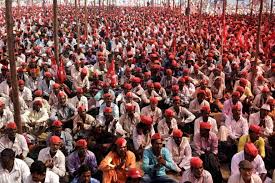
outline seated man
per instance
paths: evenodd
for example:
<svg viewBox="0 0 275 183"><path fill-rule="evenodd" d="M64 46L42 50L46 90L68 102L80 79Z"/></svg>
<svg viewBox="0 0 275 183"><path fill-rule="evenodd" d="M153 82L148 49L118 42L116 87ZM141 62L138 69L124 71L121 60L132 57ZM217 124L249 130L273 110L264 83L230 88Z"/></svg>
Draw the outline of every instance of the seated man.
<svg viewBox="0 0 275 183"><path fill-rule="evenodd" d="M76 150L70 154L67 158L67 163L68 170L71 176L74 177L77 175L78 175L79 169L80 166L81 168L81 165L85 164L89 166L93 174L97 172L97 161L95 156L93 152L89 151L87 148L87 143L85 139L81 139L76 142Z"/></svg>
<svg viewBox="0 0 275 183"><path fill-rule="evenodd" d="M78 175L75 177L71 183L101 183L98 180L91 177L92 175L92 171L91 173L90 167L84 164L85 165L83 165L80 167L79 168Z"/></svg>
<svg viewBox="0 0 275 183"><path fill-rule="evenodd" d="M43 149L41 149L38 156L38 160L42 161L48 169L55 173L60 177L64 177L65 175L66 170L65 165L65 158L64 154L60 151L60 148L62 141L58 136L51 136L50 141L49 147L47 147Z"/></svg>
<svg viewBox="0 0 275 183"><path fill-rule="evenodd" d="M128 170L127 175L126 183L141 183L142 179L142 173L140 169L134 168L132 168Z"/></svg>
<svg viewBox="0 0 275 183"><path fill-rule="evenodd" d="M11 111L7 108L6 109L5 104L1 99L0 101L0 129L5 128L5 125L9 122L14 121L13 115Z"/></svg>
<svg viewBox="0 0 275 183"><path fill-rule="evenodd" d="M141 109L141 115L150 116L151 116L151 117L153 121L153 125L157 124L162 117L162 112L160 108L158 106L157 108L158 102L157 98L153 97L151 97L150 100L150 105L146 106Z"/></svg>
<svg viewBox="0 0 275 183"><path fill-rule="evenodd" d="M263 159L265 156L265 142L263 138L259 136L260 134L261 128L257 125L251 125L249 128L249 133L248 135L244 135L241 137L240 137L238 145L238 152L242 151L243 150L246 143L248 142L252 142L258 149L260 155Z"/></svg>
<svg viewBox="0 0 275 183"><path fill-rule="evenodd" d="M213 183L212 177L210 173L206 170L203 167L203 162L200 158L196 157L192 157L190 161L191 168L183 172L182 177L180 181L180 183Z"/></svg>
<svg viewBox="0 0 275 183"><path fill-rule="evenodd" d="M216 134L218 134L218 130L216 120L214 118L210 117L210 112L211 114L210 107L206 105L207 106L202 106L200 112L201 110L201 116L196 119L194 123L194 134L195 136L198 132L199 134L200 128L200 122L205 122L211 124L211 128L210 131Z"/></svg>
<svg viewBox="0 0 275 183"><path fill-rule="evenodd" d="M52 121L59 120L62 122L65 127L70 128L72 129L73 125L73 117L75 116L76 110L67 100L67 95L62 91L61 90L58 94L58 101L53 107L52 112L50 118Z"/></svg>
<svg viewBox="0 0 275 183"><path fill-rule="evenodd" d="M104 101L100 106L99 113L100 116L103 116L104 111L106 107L108 107L112 109L112 113L115 119L118 120L119 118L119 110L118 106L114 103L113 102L113 98L111 94L109 93L107 93L103 95Z"/></svg>
<svg viewBox="0 0 275 183"><path fill-rule="evenodd" d="M30 166L33 161L32 159L27 157L29 150L25 137L17 132L17 127L15 123L16 122L10 122L6 124L5 133L0 139L0 152L7 148L8 148L12 149L15 153L16 158L23 160Z"/></svg>
<svg viewBox="0 0 275 183"><path fill-rule="evenodd" d="M263 182L265 181L267 173L267 170L265 169L265 165L263 160L259 154L258 155L258 151L256 147L253 143L249 142L245 144L244 150L241 151L234 155L231 162L231 175L240 174L238 166L241 161L243 160L247 160L252 163L253 167L254 167L253 172L253 173L257 173L261 178Z"/></svg>
<svg viewBox="0 0 275 183"><path fill-rule="evenodd" d="M252 124L259 125L261 128L263 132L263 135L267 137L273 133L273 127L274 127L272 118L268 115L270 111L270 106L268 104L264 104L260 109L260 111L256 113L251 114L249 118L249 124L252 125Z"/></svg>
<svg viewBox="0 0 275 183"><path fill-rule="evenodd" d="M178 168L178 169L182 169L179 171L184 171L190 168L190 160L192 156L192 152L188 139L185 137L183 137L183 133L181 130L177 129L176 129L174 130L173 131L173 137L168 140L166 144L166 146L172 155L173 160Z"/></svg>
<svg viewBox="0 0 275 183"><path fill-rule="evenodd" d="M47 140L47 144L49 144L49 140L51 136L56 136L60 137L62 141L61 147L60 151L61 150L65 156L69 154L73 151L73 139L70 133L66 131L65 132L62 128L63 125L61 121L57 120L52 123L52 131L49 135Z"/></svg>
<svg viewBox="0 0 275 183"><path fill-rule="evenodd" d="M22 124L23 122L28 130L29 131L35 133L39 132L41 133L45 131L47 126L46 125L49 118L49 116L47 110L44 108L41 100L36 99L33 103L32 108L32 109L27 110L22 116Z"/></svg>
<svg viewBox="0 0 275 183"><path fill-rule="evenodd" d="M177 171L176 167L174 166L175 164L172 159L172 158L171 154L167 148L163 147L161 136L158 132L152 136L151 141L152 147L148 149L145 149L143 155L143 160L142 167L145 174L144 179L149 182L150 180L153 181L163 182L171 180L166 175L166 170L170 170Z"/></svg>
<svg viewBox="0 0 275 183"><path fill-rule="evenodd" d="M136 160L135 155L131 151L127 150L127 141L123 138L118 138L115 143L115 148L110 152L108 154L101 162L99 166L99 170L103 171L103 183L108 183L112 182L123 183L126 181L126 174L128 169L131 168L135 168L136 164Z"/></svg>
<svg viewBox="0 0 275 183"><path fill-rule="evenodd" d="M165 118L159 121L157 125L158 132L162 137L163 138L167 140L170 136L172 132L174 129L178 129L178 127L176 119L174 118L174 114L173 110L170 109L166 109L165 112Z"/></svg>
<svg viewBox="0 0 275 183"><path fill-rule="evenodd" d="M43 162L38 160L38 161L33 162L30 168L30 171L31 173L27 178L26 182L29 183L39 182L52 183L59 183L59 176L52 172L53 171L47 170L47 168Z"/></svg>
<svg viewBox="0 0 275 183"><path fill-rule="evenodd" d="M15 158L16 154L15 153L12 149L8 148L6 148L1 152L0 171L0 182L3 183L19 183L26 182L27 177L30 175L30 171L29 168L25 162L19 159Z"/></svg>
<svg viewBox="0 0 275 183"><path fill-rule="evenodd" d="M253 173L253 168L254 170L253 164L247 160L242 160L239 164L239 171L240 173L232 175L229 178L228 183L238 183L249 182L258 183L262 183L262 181L260 177L256 174Z"/></svg>
<svg viewBox="0 0 275 183"><path fill-rule="evenodd" d="M219 162L217 157L218 153L218 139L216 134L212 132L210 132L211 126L211 124L207 122L201 122L200 125L200 132L195 135L194 138L194 146L195 144L194 150L195 150L194 154L198 156L203 160L205 164L204 165L205 169L209 171L213 177L213 179L215 183L222 182L222 176L219 167Z"/></svg>

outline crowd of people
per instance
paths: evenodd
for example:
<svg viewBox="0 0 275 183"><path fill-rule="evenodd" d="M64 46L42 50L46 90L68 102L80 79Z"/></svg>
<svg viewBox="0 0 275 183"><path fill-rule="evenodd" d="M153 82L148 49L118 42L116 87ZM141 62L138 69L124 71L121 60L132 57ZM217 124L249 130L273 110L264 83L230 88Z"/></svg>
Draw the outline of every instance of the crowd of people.
<svg viewBox="0 0 275 183"><path fill-rule="evenodd" d="M14 19L15 53L19 93L20 114L23 133L19 135L17 123L14 119L14 98L11 77L14 73L10 72L9 59L7 49L7 36L4 16L0 14L0 132L0 183L31 183L35 182L48 183L68 182L77 183L132 183L149 182L214 183L230 182L229 183L270 183L275 181L275 135L274 131L275 107L274 93L275 83L275 19L264 14L260 38L259 52L257 52L257 16L227 15L224 23L220 16L195 14L189 17L169 8L137 7L107 7L99 9L88 7L87 17L81 10L77 14L71 6L60 6L58 13L58 48L54 47L52 12L51 7L31 7L13 8ZM230 178L222 176L221 165L230 167ZM54 53L57 49L60 60L55 60Z"/></svg>

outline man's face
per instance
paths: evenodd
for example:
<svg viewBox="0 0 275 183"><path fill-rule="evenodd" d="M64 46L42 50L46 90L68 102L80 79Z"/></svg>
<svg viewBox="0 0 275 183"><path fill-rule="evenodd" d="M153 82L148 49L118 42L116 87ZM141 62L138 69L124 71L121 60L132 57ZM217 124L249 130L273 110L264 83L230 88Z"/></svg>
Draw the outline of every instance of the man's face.
<svg viewBox="0 0 275 183"><path fill-rule="evenodd" d="M106 97L108 98L105 98L106 105L109 106L110 106L112 102L112 98L110 97Z"/></svg>
<svg viewBox="0 0 275 183"><path fill-rule="evenodd" d="M62 144L58 143L55 143L51 142L50 145L50 150L52 153L56 153L58 149L59 150L60 149L60 145Z"/></svg>
<svg viewBox="0 0 275 183"><path fill-rule="evenodd" d="M158 104L152 103L150 103L151 109L154 110L156 109L157 105Z"/></svg>
<svg viewBox="0 0 275 183"><path fill-rule="evenodd" d="M60 89L58 88L53 88L53 92L57 95L59 93Z"/></svg>
<svg viewBox="0 0 275 183"><path fill-rule="evenodd" d="M245 160L250 161L248 162L252 162L255 158L255 157L249 154L244 151L244 156Z"/></svg>
<svg viewBox="0 0 275 183"><path fill-rule="evenodd" d="M174 100L174 108L179 108L180 104L180 101L178 100Z"/></svg>
<svg viewBox="0 0 275 183"><path fill-rule="evenodd" d="M248 168L240 168L240 173L242 177L245 182L250 182L253 171L252 169Z"/></svg>
<svg viewBox="0 0 275 183"><path fill-rule="evenodd" d="M182 140L182 138L177 137L173 137L174 140L177 145L179 146Z"/></svg>
<svg viewBox="0 0 275 183"><path fill-rule="evenodd" d="M61 96L60 98L59 96L59 101L61 105L67 104L66 103L66 96Z"/></svg>
<svg viewBox="0 0 275 183"><path fill-rule="evenodd" d="M113 117L112 113L106 112L105 111L104 115L107 121L108 120L112 120L113 118Z"/></svg>
<svg viewBox="0 0 275 183"><path fill-rule="evenodd" d="M155 153L156 151L159 155L162 147L163 147L162 140L160 139L156 139L158 140L154 140L152 144L152 147Z"/></svg>
<svg viewBox="0 0 275 183"><path fill-rule="evenodd" d="M22 84L19 85L19 90L22 91L23 91L24 87L24 85Z"/></svg>
<svg viewBox="0 0 275 183"><path fill-rule="evenodd" d="M203 171L203 167L201 166L202 167L195 168L191 167L191 170L194 175L196 178L200 178L202 175Z"/></svg>
<svg viewBox="0 0 275 183"><path fill-rule="evenodd" d="M202 110L202 117L204 118L208 118L210 113L208 111L204 110L203 112Z"/></svg>
<svg viewBox="0 0 275 183"><path fill-rule="evenodd" d="M239 119L241 114L241 111L239 110L232 110L233 118L235 119Z"/></svg>
<svg viewBox="0 0 275 183"><path fill-rule="evenodd" d="M116 149L117 147L117 154L121 157L125 157L127 150L127 146L126 145L124 146L120 146L122 147L117 146Z"/></svg>
<svg viewBox="0 0 275 183"><path fill-rule="evenodd" d="M237 96L232 96L232 102L235 104L239 101L239 97Z"/></svg>
<svg viewBox="0 0 275 183"><path fill-rule="evenodd" d="M78 154L80 157L84 157L86 152L86 148L80 147L78 147Z"/></svg>
<svg viewBox="0 0 275 183"><path fill-rule="evenodd" d="M79 179L80 183L90 183L91 179L91 171L89 171L82 173L82 175L80 177L80 181Z"/></svg>
<svg viewBox="0 0 275 183"><path fill-rule="evenodd" d="M4 103L3 105L0 105L0 113L3 112L3 111L5 107Z"/></svg>
<svg viewBox="0 0 275 183"><path fill-rule="evenodd" d="M201 137L209 138L208 137L209 135L209 131L211 130L205 129L200 129L200 133Z"/></svg>
<svg viewBox="0 0 275 183"><path fill-rule="evenodd" d="M40 110L40 105L36 105L38 104L34 105L33 106L33 110L39 112Z"/></svg>
<svg viewBox="0 0 275 183"><path fill-rule="evenodd" d="M7 132L7 136L11 139L15 138L17 130L15 129L7 129L6 134Z"/></svg>
<svg viewBox="0 0 275 183"><path fill-rule="evenodd" d="M266 117L267 116L269 111L265 110L266 109L261 109L260 112L260 116L262 119Z"/></svg>
<svg viewBox="0 0 275 183"><path fill-rule="evenodd" d="M62 127L54 127L54 135L59 136L60 136L62 131Z"/></svg>
<svg viewBox="0 0 275 183"><path fill-rule="evenodd" d="M257 140L259 139L259 134L258 134L254 132L250 131L249 134L250 138L253 143Z"/></svg>
<svg viewBox="0 0 275 183"><path fill-rule="evenodd" d="M46 172L42 174L39 174L35 172L35 173L30 174L32 175L32 181L35 182L43 182L44 181L46 176Z"/></svg>

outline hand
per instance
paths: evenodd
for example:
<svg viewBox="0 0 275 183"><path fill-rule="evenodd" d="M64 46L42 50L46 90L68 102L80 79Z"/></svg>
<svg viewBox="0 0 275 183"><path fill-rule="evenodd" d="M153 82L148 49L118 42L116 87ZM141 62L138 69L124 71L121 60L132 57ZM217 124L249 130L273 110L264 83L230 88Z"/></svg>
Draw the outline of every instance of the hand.
<svg viewBox="0 0 275 183"><path fill-rule="evenodd" d="M166 164L166 162L162 156L159 156L157 159L159 164L163 165L164 167Z"/></svg>
<svg viewBox="0 0 275 183"><path fill-rule="evenodd" d="M125 159L122 159L119 165L118 165L114 168L117 170L121 169L121 168L125 163Z"/></svg>
<svg viewBox="0 0 275 183"><path fill-rule="evenodd" d="M23 160L24 158L23 154L19 154L21 155L17 155L16 158Z"/></svg>
<svg viewBox="0 0 275 183"><path fill-rule="evenodd" d="M48 159L47 161L46 159L45 165L46 167L52 169L54 165L53 162L53 160L52 159Z"/></svg>

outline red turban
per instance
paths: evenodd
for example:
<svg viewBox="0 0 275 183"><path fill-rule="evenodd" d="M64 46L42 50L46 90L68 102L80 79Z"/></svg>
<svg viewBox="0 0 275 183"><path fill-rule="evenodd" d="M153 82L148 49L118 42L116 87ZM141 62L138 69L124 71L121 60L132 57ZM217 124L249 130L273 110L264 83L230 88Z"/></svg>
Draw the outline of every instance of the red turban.
<svg viewBox="0 0 275 183"><path fill-rule="evenodd" d="M141 178L142 177L142 173L140 169L134 168L130 168L127 173L127 177L130 177L134 179Z"/></svg>
<svg viewBox="0 0 275 183"><path fill-rule="evenodd" d="M200 122L200 129L206 129L210 130L211 128L211 124L207 122Z"/></svg>
<svg viewBox="0 0 275 183"><path fill-rule="evenodd" d="M151 139L154 140L156 140L161 139L161 135L158 133L154 133L156 134L152 135Z"/></svg>
<svg viewBox="0 0 275 183"><path fill-rule="evenodd" d="M150 99L150 103L153 104L157 104L158 102L157 98L155 97L151 97Z"/></svg>
<svg viewBox="0 0 275 183"><path fill-rule="evenodd" d="M14 122L10 122L6 124L6 128L9 129L16 129L17 127L16 123Z"/></svg>
<svg viewBox="0 0 275 183"><path fill-rule="evenodd" d="M52 125L53 126L57 127L61 127L63 125L61 121L57 120L53 122Z"/></svg>
<svg viewBox="0 0 275 183"><path fill-rule="evenodd" d="M115 143L117 146L121 147L126 146L127 142L124 138L120 137L122 138L118 138Z"/></svg>
<svg viewBox="0 0 275 183"><path fill-rule="evenodd" d="M201 107L201 111L205 111L210 112L210 107L207 105L205 105Z"/></svg>
<svg viewBox="0 0 275 183"><path fill-rule="evenodd" d="M76 144L77 147L86 148L87 148L87 141L85 139L81 139L77 141Z"/></svg>
<svg viewBox="0 0 275 183"><path fill-rule="evenodd" d="M37 97L41 97L43 93L43 91L41 90L36 90L34 93L35 96Z"/></svg>
<svg viewBox="0 0 275 183"><path fill-rule="evenodd" d="M112 108L110 107L106 107L105 106L104 113L112 113Z"/></svg>
<svg viewBox="0 0 275 183"><path fill-rule="evenodd" d="M246 153L254 157L256 157L258 154L258 150L256 146L251 142L247 143L246 143L244 147L244 149L245 153Z"/></svg>
<svg viewBox="0 0 275 183"><path fill-rule="evenodd" d="M141 115L140 118L141 122L147 125L152 125L153 121L153 119L149 116Z"/></svg>
<svg viewBox="0 0 275 183"><path fill-rule="evenodd" d="M183 132L179 129L174 129L173 132L173 137L176 137L181 138L183 136Z"/></svg>
<svg viewBox="0 0 275 183"><path fill-rule="evenodd" d="M165 112L165 116L168 117L174 117L174 111L170 109L166 109Z"/></svg>
<svg viewBox="0 0 275 183"><path fill-rule="evenodd" d="M56 136L52 136L50 139L50 142L53 143L61 143L61 141L60 137Z"/></svg>
<svg viewBox="0 0 275 183"><path fill-rule="evenodd" d="M190 163L191 167L196 168L201 168L203 164L203 161L198 157L193 157L192 159L191 157Z"/></svg>
<svg viewBox="0 0 275 183"><path fill-rule="evenodd" d="M260 126L253 124L251 126L250 124L249 130L250 130L255 133L258 134L260 134L261 128Z"/></svg>

